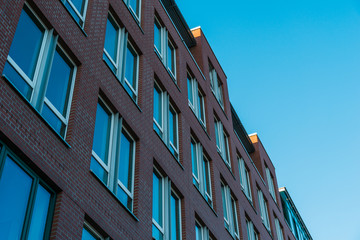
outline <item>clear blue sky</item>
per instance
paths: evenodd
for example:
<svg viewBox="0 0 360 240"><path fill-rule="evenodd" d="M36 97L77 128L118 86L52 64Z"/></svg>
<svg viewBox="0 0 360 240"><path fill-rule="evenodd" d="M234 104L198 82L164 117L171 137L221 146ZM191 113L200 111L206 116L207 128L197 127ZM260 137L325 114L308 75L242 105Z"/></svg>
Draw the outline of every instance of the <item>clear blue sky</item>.
<svg viewBox="0 0 360 240"><path fill-rule="evenodd" d="M360 161L359 157L360 143L360 1L352 0L301 0L296 1L282 0L231 0L222 2L211 0L176 0L190 28L200 25L227 75L230 98L248 133L257 132L275 166L279 185L287 187L310 232L315 240L360 240Z"/></svg>

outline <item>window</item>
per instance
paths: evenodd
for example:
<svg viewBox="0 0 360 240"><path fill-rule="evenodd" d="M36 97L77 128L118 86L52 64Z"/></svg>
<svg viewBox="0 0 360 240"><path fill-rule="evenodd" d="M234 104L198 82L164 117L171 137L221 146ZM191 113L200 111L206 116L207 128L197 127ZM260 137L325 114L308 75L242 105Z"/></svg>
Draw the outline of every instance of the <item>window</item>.
<svg viewBox="0 0 360 240"><path fill-rule="evenodd" d="M211 240L211 239L210 235L209 230L206 226L201 224L196 220L195 223L195 230L196 240Z"/></svg>
<svg viewBox="0 0 360 240"><path fill-rule="evenodd" d="M242 190L245 194L248 199L252 202L252 198L251 187L250 183L249 172L245 164L243 159L238 157L238 162L240 177L240 182Z"/></svg>
<svg viewBox="0 0 360 240"><path fill-rule="evenodd" d="M248 240L259 240L259 237L257 232L254 228L254 227L253 223L249 220L246 219L246 226L247 230Z"/></svg>
<svg viewBox="0 0 360 240"><path fill-rule="evenodd" d="M260 210L262 221L265 226L269 232L271 231L270 228L270 224L266 200L264 198L263 194L261 190L258 190L258 197Z"/></svg>
<svg viewBox="0 0 360 240"><path fill-rule="evenodd" d="M171 189L171 181L167 177L163 177L156 169L154 169L153 176L153 193L152 226L152 237L157 240L169 239L176 240L181 240L181 201L177 194Z"/></svg>
<svg viewBox="0 0 360 240"><path fill-rule="evenodd" d="M277 239L280 240L284 240L283 235L283 231L281 225L280 227L280 223L278 219L278 218L275 217L275 224Z"/></svg>
<svg viewBox="0 0 360 240"><path fill-rule="evenodd" d="M191 154L192 162L193 182L194 184L199 190L209 204L212 205L212 199L210 169L210 163L209 161L204 154L203 151L202 145L198 142L196 142L192 137L191 139Z"/></svg>
<svg viewBox="0 0 360 240"><path fill-rule="evenodd" d="M190 108L192 109L196 116L199 120L203 127L206 128L205 113L204 95L203 95L198 87L198 84L195 78L192 78L190 74L188 72L187 76L188 90L188 99Z"/></svg>
<svg viewBox="0 0 360 240"><path fill-rule="evenodd" d="M79 25L79 26L83 28L84 26L86 13L88 2L88 0L61 0L64 5L65 5L67 9L75 20Z"/></svg>
<svg viewBox="0 0 360 240"><path fill-rule="evenodd" d="M223 206L224 218L224 226L235 239L239 239L239 235L238 220L237 216L236 203L235 199L231 196L231 192L229 187L221 182L221 190Z"/></svg>
<svg viewBox="0 0 360 240"><path fill-rule="evenodd" d="M86 222L85 221L82 233L82 240L104 240L104 238L91 226Z"/></svg>
<svg viewBox="0 0 360 240"><path fill-rule="evenodd" d="M167 29L160 24L159 20L155 17L154 24L154 49L157 54L169 73L176 83L176 50L174 45L170 39L169 36Z"/></svg>
<svg viewBox="0 0 360 240"><path fill-rule="evenodd" d="M124 2L131 11L135 17L135 18L139 24L140 20L141 6L141 1L139 0L123 0Z"/></svg>
<svg viewBox="0 0 360 240"><path fill-rule="evenodd" d="M217 149L218 151L228 167L231 168L230 158L229 149L229 142L228 137L223 128L221 121L220 121L215 118L215 130Z"/></svg>
<svg viewBox="0 0 360 240"><path fill-rule="evenodd" d="M177 160L179 157L178 131L178 115L175 109L170 102L169 97L166 91L163 91L155 82L154 89L154 98L153 127L154 129L168 147L173 155Z"/></svg>
<svg viewBox="0 0 360 240"><path fill-rule="evenodd" d="M134 101L137 101L138 92L138 86L139 56L132 44L128 40L128 33L126 33L124 28L120 28L110 13L107 20L105 41L104 48L103 58L109 67L114 73L125 89Z"/></svg>
<svg viewBox="0 0 360 240"><path fill-rule="evenodd" d="M274 184L274 180L272 176L268 167L266 167L266 176L268 184L269 190L269 191L275 202L276 202L276 198Z"/></svg>
<svg viewBox="0 0 360 240"><path fill-rule="evenodd" d="M0 235L3 239L48 239L52 220L51 212L54 207L55 194L39 177L29 170L14 156L4 146L1 151L0 168Z"/></svg>
<svg viewBox="0 0 360 240"><path fill-rule="evenodd" d="M100 99L97 106L95 129L94 134L92 155L90 169L117 197L125 207L126 206L131 212L133 207L133 200L135 157L135 141L124 127L118 113L113 113L105 103Z"/></svg>
<svg viewBox="0 0 360 240"><path fill-rule="evenodd" d="M210 79L210 83L211 89L215 96L221 107L224 108L223 97L223 93L222 84L218 77L217 73L212 64L209 61L209 66L210 72L209 70Z"/></svg>
<svg viewBox="0 0 360 240"><path fill-rule="evenodd" d="M69 119L70 108L76 73L76 66L69 58L62 48L57 42L58 37L54 33L53 29L49 30L45 26L31 11L26 3L21 15L4 69L3 74L44 118L61 137L65 138L66 131Z"/></svg>

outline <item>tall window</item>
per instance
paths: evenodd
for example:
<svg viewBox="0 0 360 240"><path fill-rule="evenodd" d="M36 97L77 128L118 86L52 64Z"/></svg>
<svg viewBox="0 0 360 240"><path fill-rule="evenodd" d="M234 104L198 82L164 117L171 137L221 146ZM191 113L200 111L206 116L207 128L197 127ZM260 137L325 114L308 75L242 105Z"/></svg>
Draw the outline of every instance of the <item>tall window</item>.
<svg viewBox="0 0 360 240"><path fill-rule="evenodd" d="M237 212L236 203L235 199L231 196L231 192L229 187L221 182L221 190L223 206L224 218L224 226L235 239L239 239L239 232L238 223Z"/></svg>
<svg viewBox="0 0 360 240"><path fill-rule="evenodd" d="M103 58L104 60L117 77L128 93L136 102L137 100L138 93L139 61L139 56L132 44L128 40L128 34L124 28L120 28L110 13L107 20L105 41L104 48Z"/></svg>
<svg viewBox="0 0 360 240"><path fill-rule="evenodd" d="M252 198L251 187L250 183L249 172L245 165L245 164L243 159L238 157L238 162L240 177L240 182L242 190L250 201L252 202Z"/></svg>
<svg viewBox="0 0 360 240"><path fill-rule="evenodd" d="M198 142L196 142L192 137L191 139L191 154L192 162L193 182L194 184L199 190L209 204L212 205L211 180L210 169L210 165L209 161L204 154L203 151L202 145Z"/></svg>
<svg viewBox="0 0 360 240"><path fill-rule="evenodd" d="M205 113L204 95L203 95L198 87L198 83L196 79L191 77L191 76L188 72L187 76L188 92L188 100L190 108L192 109L196 116L199 120L203 127L206 128Z"/></svg>
<svg viewBox="0 0 360 240"><path fill-rule="evenodd" d="M171 189L171 181L167 177L163 177L156 169L154 169L153 176L153 195L152 224L152 237L157 240L169 239L174 240L181 240L181 201L177 194Z"/></svg>
<svg viewBox="0 0 360 240"><path fill-rule="evenodd" d="M210 235L209 230L206 226L201 224L201 223L196 220L195 223L195 232L196 240L211 240L211 239Z"/></svg>
<svg viewBox="0 0 360 240"><path fill-rule="evenodd" d="M154 49L160 59L163 63L167 70L174 80L176 83L176 50L173 42L170 40L169 35L167 29L163 26L161 24L159 20L155 17L154 24Z"/></svg>
<svg viewBox="0 0 360 240"><path fill-rule="evenodd" d="M271 231L270 228L270 224L268 211L266 199L265 201L263 194L261 190L258 190L258 197L260 210L262 221L269 232Z"/></svg>
<svg viewBox="0 0 360 240"><path fill-rule="evenodd" d="M83 227L82 236L82 240L104 240L104 239L91 225L86 222L85 222Z"/></svg>
<svg viewBox="0 0 360 240"><path fill-rule="evenodd" d="M280 240L284 240L282 227L281 226L279 221L278 218L275 217L275 224L277 239Z"/></svg>
<svg viewBox="0 0 360 240"><path fill-rule="evenodd" d="M247 230L248 240L259 240L259 237L257 232L254 228L254 226L253 224L250 220L246 219L246 226Z"/></svg>
<svg viewBox="0 0 360 240"><path fill-rule="evenodd" d="M154 129L168 147L173 155L177 160L179 157L178 122L178 116L177 112L170 102L168 92L164 91L155 83L154 88L154 98L153 127Z"/></svg>
<svg viewBox="0 0 360 240"><path fill-rule="evenodd" d="M84 27L86 13L88 2L88 0L61 0L77 23L82 27Z"/></svg>
<svg viewBox="0 0 360 240"><path fill-rule="evenodd" d="M133 200L135 157L135 141L124 127L118 113L113 113L100 98L97 107L95 129L94 134L92 155L90 168L93 172L118 198L130 211L132 211L133 205Z"/></svg>
<svg viewBox="0 0 360 240"><path fill-rule="evenodd" d="M229 139L223 128L221 121L220 121L215 118L214 123L215 121L215 130L217 149L218 151L228 167L231 168L230 158L229 149Z"/></svg>
<svg viewBox="0 0 360 240"><path fill-rule="evenodd" d="M141 7L141 0L123 0L124 2L128 7L135 17L135 18L139 24L140 21Z"/></svg>
<svg viewBox="0 0 360 240"><path fill-rule="evenodd" d="M0 168L0 235L2 239L49 239L52 217L50 213L54 206L55 194L41 179L30 170L25 167L17 158L8 151L4 146L1 151Z"/></svg>
<svg viewBox="0 0 360 240"><path fill-rule="evenodd" d="M59 135L65 138L66 131L69 119L70 108L76 72L76 66L70 59L62 48L57 42L58 37L54 33L53 29L49 30L45 26L32 12L26 3L20 17L7 60L4 69L3 74L32 105L32 106L38 110L45 119Z"/></svg>
<svg viewBox="0 0 360 240"><path fill-rule="evenodd" d="M268 167L266 167L266 176L268 184L269 191L275 202L277 202L276 199L275 189L274 184L274 180Z"/></svg>
<svg viewBox="0 0 360 240"><path fill-rule="evenodd" d="M215 96L221 107L224 108L223 97L223 93L222 84L218 77L217 73L212 64L209 61L209 67L210 83L211 89Z"/></svg>

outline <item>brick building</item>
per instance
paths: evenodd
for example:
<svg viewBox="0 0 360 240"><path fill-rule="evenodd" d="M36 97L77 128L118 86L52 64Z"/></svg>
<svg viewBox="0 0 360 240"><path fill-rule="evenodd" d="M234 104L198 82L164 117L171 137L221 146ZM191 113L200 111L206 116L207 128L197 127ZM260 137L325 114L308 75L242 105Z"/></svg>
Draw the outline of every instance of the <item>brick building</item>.
<svg viewBox="0 0 360 240"><path fill-rule="evenodd" d="M283 196L279 194L274 166L256 134L249 137L229 101L227 78L200 27L190 31L174 0L26 0L2 1L0 8L0 69L2 76L0 85L0 239L235 239L312 239L303 222L301 226L308 235L302 238L293 233L283 213Z"/></svg>

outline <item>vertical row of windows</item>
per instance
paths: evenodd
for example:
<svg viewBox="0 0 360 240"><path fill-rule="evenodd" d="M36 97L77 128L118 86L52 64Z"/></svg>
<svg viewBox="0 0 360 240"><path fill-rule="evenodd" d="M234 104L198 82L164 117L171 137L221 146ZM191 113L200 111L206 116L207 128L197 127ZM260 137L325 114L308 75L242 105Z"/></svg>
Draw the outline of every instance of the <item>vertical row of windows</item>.
<svg viewBox="0 0 360 240"><path fill-rule="evenodd" d="M270 227L269 215L268 212L267 203L265 199L261 190L259 188L258 190L258 196L260 212L262 220L262 221L264 225L270 233Z"/></svg>
<svg viewBox="0 0 360 240"><path fill-rule="evenodd" d="M196 142L192 137L191 139L191 154L192 162L193 182L194 184L199 190L209 204L212 205L213 200L212 199L211 182L210 167L210 163L209 161L204 154L203 151L202 145L198 142Z"/></svg>
<svg viewBox="0 0 360 240"><path fill-rule="evenodd" d="M65 137L66 130L68 123L73 90L77 68L64 51L57 41L58 37L54 35L54 29L47 29L37 16L34 15L26 3L21 14L20 18L4 69L3 74L31 104L34 108L38 110L41 114L60 136Z"/></svg>
<svg viewBox="0 0 360 240"><path fill-rule="evenodd" d="M252 222L253 221L251 221L247 219L246 220L246 226L248 238L248 240L259 240L259 237L257 232L254 228L254 226Z"/></svg>
<svg viewBox="0 0 360 240"><path fill-rule="evenodd" d="M274 180L272 176L268 167L266 167L266 176L268 184L269 191L275 202L277 202L276 199L275 189L274 184Z"/></svg>
<svg viewBox="0 0 360 240"><path fill-rule="evenodd" d="M110 13L107 20L105 40L103 58L104 60L117 77L133 100L137 102L138 90L138 82L139 72L138 74L139 66L139 56L138 54L128 39L128 34L125 30L125 28L120 28L116 21L114 19Z"/></svg>
<svg viewBox="0 0 360 240"><path fill-rule="evenodd" d="M154 129L168 147L173 155L178 159L179 157L179 151L178 128L178 115L175 109L170 102L169 96L167 92L162 90L159 85L155 81L154 90L154 98L153 105L154 103L153 118L153 127Z"/></svg>
<svg viewBox="0 0 360 240"><path fill-rule="evenodd" d="M215 122L215 130L217 149L218 151L228 167L231 168L230 158L229 145L229 141L228 136L224 130L223 125L219 119L218 121L215 117L214 124Z"/></svg>
<svg viewBox="0 0 360 240"><path fill-rule="evenodd" d="M221 190L223 207L224 217L224 223L225 227L235 239L239 239L239 233L238 222L237 213L236 202L234 198L232 197L230 187L221 182Z"/></svg>
<svg viewBox="0 0 360 240"><path fill-rule="evenodd" d="M209 61L209 67L210 83L211 89L215 96L221 107L224 108L223 95L222 83L221 82L218 78L217 72L216 71L212 64Z"/></svg>
<svg viewBox="0 0 360 240"><path fill-rule="evenodd" d="M240 178L240 183L242 190L245 194L248 199L252 202L252 198L251 187L250 183L249 172L246 166L245 165L243 158L239 158L238 156L238 162Z"/></svg>
<svg viewBox="0 0 360 240"><path fill-rule="evenodd" d="M154 47L155 51L160 58L163 63L170 74L175 81L176 83L176 51L174 45L170 39L169 36L167 29L163 26L161 24L159 20L155 17L154 24Z"/></svg>
<svg viewBox="0 0 360 240"><path fill-rule="evenodd" d="M181 200L171 187L171 182L168 177L163 176L154 168L153 177L153 189L152 222L152 235L153 239L158 240L168 239L177 240L181 240Z"/></svg>
<svg viewBox="0 0 360 240"><path fill-rule="evenodd" d="M199 120L203 127L206 128L205 109L204 96L198 87L198 83L196 79L192 77L188 72L187 74L188 94L188 100L190 108L192 109L196 116Z"/></svg>
<svg viewBox="0 0 360 240"><path fill-rule="evenodd" d="M95 128L93 140L93 148L90 169L117 197L130 211L132 211L133 205L134 172L135 164L135 141L124 127L118 113L113 113L107 105L100 99L97 106Z"/></svg>

